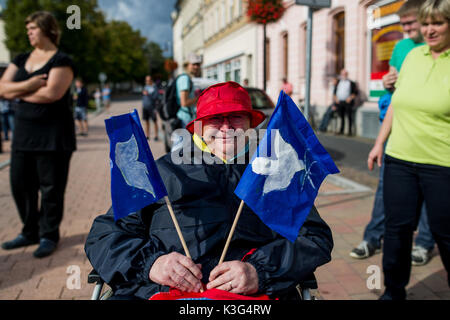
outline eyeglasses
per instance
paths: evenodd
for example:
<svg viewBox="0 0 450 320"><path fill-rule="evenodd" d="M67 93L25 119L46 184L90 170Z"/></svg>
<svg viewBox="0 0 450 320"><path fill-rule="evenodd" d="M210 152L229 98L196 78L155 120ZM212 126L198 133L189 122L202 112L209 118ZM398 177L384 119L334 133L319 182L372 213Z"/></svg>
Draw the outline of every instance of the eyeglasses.
<svg viewBox="0 0 450 320"><path fill-rule="evenodd" d="M205 123L210 124L208 125L218 126L222 125L225 121L225 119L228 119L228 122L232 125L237 125L242 124L249 118L247 114L230 114L226 115L215 115L207 118L203 120Z"/></svg>
<svg viewBox="0 0 450 320"><path fill-rule="evenodd" d="M401 26L403 27L410 26L417 22L417 20L411 20L413 21L400 22Z"/></svg>

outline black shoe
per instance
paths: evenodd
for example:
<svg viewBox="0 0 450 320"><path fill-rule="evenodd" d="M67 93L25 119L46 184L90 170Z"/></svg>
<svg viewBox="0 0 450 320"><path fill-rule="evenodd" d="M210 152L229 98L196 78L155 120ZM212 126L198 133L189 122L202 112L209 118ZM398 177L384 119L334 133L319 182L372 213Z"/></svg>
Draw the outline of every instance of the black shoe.
<svg viewBox="0 0 450 320"><path fill-rule="evenodd" d="M406 300L406 291L404 290L399 290L399 292L395 293L391 291L388 289L386 289L384 293L379 297L379 300Z"/></svg>
<svg viewBox="0 0 450 320"><path fill-rule="evenodd" d="M39 243L39 241L37 240L33 240L29 239L22 234L19 234L16 238L10 241L5 242L2 244L2 248L6 250L10 250L27 246Z"/></svg>
<svg viewBox="0 0 450 320"><path fill-rule="evenodd" d="M40 245L36 251L34 251L33 255L37 258L42 258L48 256L53 253L56 249L57 245L57 243L51 240L45 238L41 238L40 243Z"/></svg>

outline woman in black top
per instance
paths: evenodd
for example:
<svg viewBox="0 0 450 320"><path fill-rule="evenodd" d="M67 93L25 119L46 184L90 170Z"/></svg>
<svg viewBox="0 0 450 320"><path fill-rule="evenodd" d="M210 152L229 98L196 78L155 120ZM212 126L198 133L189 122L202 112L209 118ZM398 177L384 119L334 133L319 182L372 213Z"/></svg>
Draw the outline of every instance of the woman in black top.
<svg viewBox="0 0 450 320"><path fill-rule="evenodd" d="M0 96L9 99L15 99L15 129L12 144L10 172L10 182L14 199L24 226L18 237L1 245L5 249L12 249L39 243L39 247L34 253L34 257L46 257L54 251L59 240L59 227L63 214L63 203L71 156L76 147L75 133L70 92L70 87L74 77L74 67L71 59L57 48L60 34L56 20L49 12L41 11L31 14L25 21L29 40L34 49L29 53L19 54L8 67L0 81ZM41 190L40 209L38 205L38 190Z"/></svg>

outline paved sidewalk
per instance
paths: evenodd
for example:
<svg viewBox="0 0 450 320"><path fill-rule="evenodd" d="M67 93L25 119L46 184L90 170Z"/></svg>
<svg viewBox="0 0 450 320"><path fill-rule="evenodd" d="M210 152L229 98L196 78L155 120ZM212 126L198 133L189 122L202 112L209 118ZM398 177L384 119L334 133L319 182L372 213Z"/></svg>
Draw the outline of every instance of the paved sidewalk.
<svg viewBox="0 0 450 320"><path fill-rule="evenodd" d="M61 240L57 251L49 257L37 259L31 255L38 245L10 251L0 250L0 299L12 300L17 299L89 299L94 285L87 284L87 276L92 268L84 253L84 243L93 220L96 216L105 212L110 207L109 145L104 126L104 119L112 115L128 112L135 108L140 109L140 102L125 102L112 103L109 114L103 113L89 119L90 131L88 137L78 137L78 149L73 155L66 194L64 218L61 227ZM369 220L373 201L374 191L340 178L327 179L322 186L316 205L320 213L332 229L335 243L332 262L318 269L315 273L319 283L318 295L323 299L377 299L382 290L368 290L366 283L368 277L367 268L372 265L381 267L381 255L377 255L366 260L355 260L348 256L351 249L361 241L363 230ZM408 299L450 299L450 291L446 284L446 275L437 252L431 261L427 266L413 268L409 290ZM9 183L9 166L0 170L0 242L14 238L20 231L22 226L11 195ZM155 159L164 154L163 143L150 141ZM0 162L7 159L8 149L1 155Z"/></svg>

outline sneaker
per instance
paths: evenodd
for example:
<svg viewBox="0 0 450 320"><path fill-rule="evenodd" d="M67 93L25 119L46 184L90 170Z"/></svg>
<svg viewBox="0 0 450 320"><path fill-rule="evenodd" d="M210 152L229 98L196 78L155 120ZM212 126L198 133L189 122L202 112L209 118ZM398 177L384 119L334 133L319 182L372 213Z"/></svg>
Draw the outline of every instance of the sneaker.
<svg viewBox="0 0 450 320"><path fill-rule="evenodd" d="M6 250L10 250L27 246L39 243L39 241L37 240L33 240L29 239L25 236L23 234L19 234L16 238L10 241L5 242L2 244L2 248Z"/></svg>
<svg viewBox="0 0 450 320"><path fill-rule="evenodd" d="M353 258L360 259L364 259L369 257L381 251L380 248L377 248L371 245L371 244L364 240L355 248L350 252L350 256Z"/></svg>
<svg viewBox="0 0 450 320"><path fill-rule="evenodd" d="M36 258L42 258L48 256L53 253L56 249L57 245L57 243L51 240L45 238L41 238L39 247L38 248L33 254Z"/></svg>
<svg viewBox="0 0 450 320"><path fill-rule="evenodd" d="M412 265L417 266L421 266L425 265L430 261L431 255L432 250L428 250L425 248L421 246L413 246L413 248L411 254Z"/></svg>

